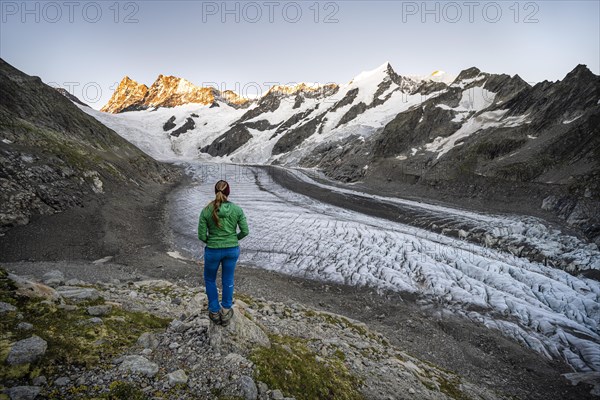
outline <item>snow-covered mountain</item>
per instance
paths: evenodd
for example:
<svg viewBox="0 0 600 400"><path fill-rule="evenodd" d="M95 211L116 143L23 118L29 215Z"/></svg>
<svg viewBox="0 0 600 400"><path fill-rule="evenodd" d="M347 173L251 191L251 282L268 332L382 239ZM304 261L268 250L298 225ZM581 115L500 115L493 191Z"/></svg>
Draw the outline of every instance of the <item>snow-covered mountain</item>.
<svg viewBox="0 0 600 400"><path fill-rule="evenodd" d="M600 79L581 64L559 82L545 81L532 86L516 75L485 73L474 67L463 70L454 80L441 70L421 77L398 75L388 62L373 70L362 72L347 84L275 86L259 99L244 99L231 92L222 93L210 88L198 88L183 79L161 76L149 89L126 78L104 109L119 114L108 114L85 110L155 156L242 163L286 165L320 169L331 178L344 182L367 182L372 186L383 186L413 184L433 188L452 200L475 197L497 200L499 195L527 193L531 202L582 230L588 237L600 243Z"/></svg>
<svg viewBox="0 0 600 400"><path fill-rule="evenodd" d="M98 117L111 126L111 121L121 125L130 119L135 130L143 119L146 135L168 138L174 153L188 157L214 158L225 161L252 163L277 163L298 164L301 158L321 143L341 139L355 133L366 137L381 129L400 112L420 103L425 99L440 94L446 87L437 71L429 76L409 77L397 75L388 62L373 70L361 73L345 85L332 84L320 85L301 84L293 86L277 85L256 100L245 99L229 91L219 92L212 88L198 88L184 79L160 76L150 88L125 77L108 103L101 111L117 114L108 118Z"/></svg>

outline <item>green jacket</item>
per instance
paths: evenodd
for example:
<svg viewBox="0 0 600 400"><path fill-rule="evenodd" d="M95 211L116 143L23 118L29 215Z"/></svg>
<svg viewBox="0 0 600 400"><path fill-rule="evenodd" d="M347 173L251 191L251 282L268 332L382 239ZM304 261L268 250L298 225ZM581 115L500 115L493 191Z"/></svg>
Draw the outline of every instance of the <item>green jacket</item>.
<svg viewBox="0 0 600 400"><path fill-rule="evenodd" d="M231 202L222 203L218 212L220 227L216 225L212 217L213 206L212 203L206 206L202 211L199 218L198 229L198 238L207 245L208 248L226 248L238 246L238 241L247 236L249 231L245 216L241 207ZM240 233L236 233L238 225L240 229Z"/></svg>

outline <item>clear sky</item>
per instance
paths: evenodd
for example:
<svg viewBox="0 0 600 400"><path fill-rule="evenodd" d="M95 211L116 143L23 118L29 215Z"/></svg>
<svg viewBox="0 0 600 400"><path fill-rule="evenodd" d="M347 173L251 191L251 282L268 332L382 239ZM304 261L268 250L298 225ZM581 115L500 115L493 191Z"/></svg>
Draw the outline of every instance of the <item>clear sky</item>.
<svg viewBox="0 0 600 400"><path fill-rule="evenodd" d="M347 82L362 71L373 69L389 60L397 73L424 75L440 69L456 76L464 68L475 66L486 72L516 74L530 82L561 79L579 63L586 64L596 74L600 74L600 1L458 1L454 2L390 1L254 1L229 2L217 1L12 1L0 0L0 57L28 74L40 76L45 82L70 88L71 92L95 108L99 108L106 103L117 83L126 75L139 82L149 85L161 74L183 77L198 85L210 82L247 94L257 91L266 91L272 83L311 82Z"/></svg>

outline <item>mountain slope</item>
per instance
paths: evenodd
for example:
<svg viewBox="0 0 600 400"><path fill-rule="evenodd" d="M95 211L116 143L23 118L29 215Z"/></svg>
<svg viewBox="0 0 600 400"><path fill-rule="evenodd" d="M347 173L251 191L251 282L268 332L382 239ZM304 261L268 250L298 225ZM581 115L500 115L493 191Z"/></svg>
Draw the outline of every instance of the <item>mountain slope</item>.
<svg viewBox="0 0 600 400"><path fill-rule="evenodd" d="M4 231L13 226L26 224L34 215L55 213L76 206L82 206L86 199L97 197L116 189L125 190L137 188L149 183L163 183L173 174L173 169L158 163L114 132L83 112L68 99L56 90L46 85L37 77L28 76L0 59L0 166L0 230Z"/></svg>
<svg viewBox="0 0 600 400"><path fill-rule="evenodd" d="M113 119L103 115L96 116L128 138L135 132L136 140L166 143L175 156L239 163L275 164L320 169L329 177L342 182L360 182L366 189L389 190L388 194L413 192L459 205L466 201L492 202L501 210L507 209L559 218L600 244L600 166L599 124L600 78L580 64L561 81L540 83L531 86L518 76L485 73L474 67L465 69L450 84L441 73L425 77L403 76L396 73L388 62L373 70L361 73L347 84L315 86L277 86L242 109L216 98L211 104L189 104L182 106L119 114Z"/></svg>

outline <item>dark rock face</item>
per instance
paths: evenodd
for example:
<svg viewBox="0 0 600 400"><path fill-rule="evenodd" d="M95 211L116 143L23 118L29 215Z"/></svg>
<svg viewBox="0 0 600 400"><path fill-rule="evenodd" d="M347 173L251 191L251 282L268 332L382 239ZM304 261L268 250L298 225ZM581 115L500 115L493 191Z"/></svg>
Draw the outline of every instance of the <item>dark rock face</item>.
<svg viewBox="0 0 600 400"><path fill-rule="evenodd" d="M277 127L277 129L275 133L272 137L273 138L277 136L281 133L285 131L300 121L308 117L315 109L309 109L304 112L294 114L294 115L287 120L285 121Z"/></svg>
<svg viewBox="0 0 600 400"><path fill-rule="evenodd" d="M333 106L330 110L330 112L334 112L340 108L353 103L358 94L359 89L358 88L354 88L346 93L346 95Z"/></svg>
<svg viewBox="0 0 600 400"><path fill-rule="evenodd" d="M487 78L483 87L492 92L496 93L496 100L504 101L513 97L523 90L529 89L530 85L517 75L511 77L505 74L500 75L491 75Z"/></svg>
<svg viewBox="0 0 600 400"><path fill-rule="evenodd" d="M46 85L37 77L31 77L19 71L0 58L0 162L0 231L4 231L13 226L26 224L33 216L51 214L84 204L86 200L100 196L108 191L138 187L151 182L160 183L168 180L176 174L173 169L153 160L123 138L81 110L56 90Z"/></svg>
<svg viewBox="0 0 600 400"><path fill-rule="evenodd" d="M176 118L174 115L167 120L163 126L163 129L165 132L170 130L176 127L176 125L174 122Z"/></svg>
<svg viewBox="0 0 600 400"><path fill-rule="evenodd" d="M195 128L195 121L190 117L188 117L183 125L178 128L169 134L172 136L178 137L180 135L187 132L188 131Z"/></svg>
<svg viewBox="0 0 600 400"><path fill-rule="evenodd" d="M364 177L366 171L365 167L370 159L367 155L371 151L372 145L370 142L361 139L355 135L336 142L330 142L321 144L310 154L306 156L301 160L300 164L306 167L320 167L330 176L342 182L354 182Z"/></svg>
<svg viewBox="0 0 600 400"><path fill-rule="evenodd" d="M245 112L239 120L238 123L244 122L254 118L264 113L268 112L272 112L279 108L281 102L280 98L277 94L273 93L269 93L262 97L259 101L256 107Z"/></svg>
<svg viewBox="0 0 600 400"><path fill-rule="evenodd" d="M247 122L243 124L248 128L255 129L260 131L264 131L269 129L273 129L277 126L275 125L271 125L269 121L267 120L261 120L253 122Z"/></svg>
<svg viewBox="0 0 600 400"><path fill-rule="evenodd" d="M200 153L206 153L214 157L229 155L249 141L252 137L252 136L246 127L242 125L236 125L225 133L217 138L210 144L200 149Z"/></svg>
<svg viewBox="0 0 600 400"><path fill-rule="evenodd" d="M300 107L304 101L304 97L299 95L297 95L295 99L293 109L296 109Z"/></svg>
<svg viewBox="0 0 600 400"><path fill-rule="evenodd" d="M312 135L316 130L321 121L323 114L320 115L308 121L308 122L286 132L276 143L272 151L273 155L281 154L289 151L301 144L304 140Z"/></svg>
<svg viewBox="0 0 600 400"><path fill-rule="evenodd" d="M373 150L373 156L378 157L391 157L410 150L414 146L420 145L425 141L433 140L436 136L446 137L453 133L460 127L460 123L451 122L455 114L451 111L435 106L433 101L424 103L423 107L417 106L397 115L391 122L387 124L382 132L375 140L375 144Z"/></svg>
<svg viewBox="0 0 600 400"><path fill-rule="evenodd" d="M368 108L366 104L362 102L359 102L351 107L347 113L343 115L343 116L340 120L336 126L336 128L354 119L360 114L364 113L367 109Z"/></svg>

